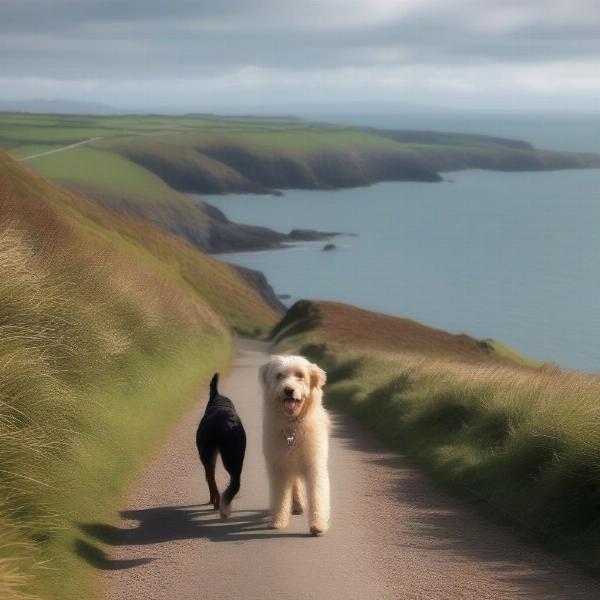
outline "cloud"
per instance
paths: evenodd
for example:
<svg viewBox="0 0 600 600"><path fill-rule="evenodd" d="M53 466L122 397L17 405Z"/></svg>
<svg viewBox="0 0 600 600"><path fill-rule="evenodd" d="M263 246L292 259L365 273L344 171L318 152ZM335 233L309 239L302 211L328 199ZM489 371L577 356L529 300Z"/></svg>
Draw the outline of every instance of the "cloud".
<svg viewBox="0 0 600 600"><path fill-rule="evenodd" d="M596 93L600 79L600 11L595 0L304 0L97 0L1 0L0 5L0 76L12 82L11 94L31 89L31 81L47 82L43 89L54 86L89 94L91 80L97 93L113 97L112 89L122 87L116 98L134 98L136 89L166 95L157 87L165 81L187 83L189 91L213 85L204 95L213 97L219 89L247 95L248 99L261 93L282 96L282 90L303 90L302 82L316 82L321 94L332 99L349 92L360 97L399 92L409 85L426 95L427 90L447 91L450 96L506 94L519 83L518 94L567 93L573 86L583 94Z"/></svg>

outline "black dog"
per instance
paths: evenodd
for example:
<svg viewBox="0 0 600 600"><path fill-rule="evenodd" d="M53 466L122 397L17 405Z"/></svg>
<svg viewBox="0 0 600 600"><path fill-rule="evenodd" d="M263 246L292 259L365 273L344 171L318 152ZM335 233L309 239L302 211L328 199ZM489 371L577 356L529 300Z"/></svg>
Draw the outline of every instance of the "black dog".
<svg viewBox="0 0 600 600"><path fill-rule="evenodd" d="M240 489L241 476L246 446L246 436L244 428L231 400L219 394L217 389L219 377L217 372L213 377L210 384L210 397L203 417L199 425L196 436L196 444L205 472L210 494L210 501L215 509L219 509L222 518L227 518L231 511L231 502ZM220 453L223 464L230 476L230 481L221 499L215 478L215 466L218 452Z"/></svg>

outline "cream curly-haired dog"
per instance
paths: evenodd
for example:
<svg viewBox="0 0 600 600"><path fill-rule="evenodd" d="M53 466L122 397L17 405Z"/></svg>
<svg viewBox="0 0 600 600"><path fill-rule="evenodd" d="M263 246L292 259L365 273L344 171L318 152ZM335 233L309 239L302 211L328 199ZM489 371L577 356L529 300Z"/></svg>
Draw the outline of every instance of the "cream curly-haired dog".
<svg viewBox="0 0 600 600"><path fill-rule="evenodd" d="M329 477L327 465L330 422L326 411L322 405L322 388L326 381L326 373L319 367L301 356L272 356L269 362L260 368L260 378L264 394L263 449L270 481L272 518L271 527L277 529L287 527L291 515L304 513L306 498L310 533L314 536L328 531L330 515L330 498Z"/></svg>

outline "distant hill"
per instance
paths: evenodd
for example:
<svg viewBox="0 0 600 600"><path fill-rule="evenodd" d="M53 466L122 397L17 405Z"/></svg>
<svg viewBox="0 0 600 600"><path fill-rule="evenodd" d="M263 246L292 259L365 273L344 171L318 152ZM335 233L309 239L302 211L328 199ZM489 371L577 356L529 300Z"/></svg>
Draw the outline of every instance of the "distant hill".
<svg viewBox="0 0 600 600"><path fill-rule="evenodd" d="M118 110L108 105L100 103L59 99L53 99L49 100L41 99L36 99L32 100L22 100L0 101L0 111L48 114L71 114L94 115L106 115L117 114Z"/></svg>

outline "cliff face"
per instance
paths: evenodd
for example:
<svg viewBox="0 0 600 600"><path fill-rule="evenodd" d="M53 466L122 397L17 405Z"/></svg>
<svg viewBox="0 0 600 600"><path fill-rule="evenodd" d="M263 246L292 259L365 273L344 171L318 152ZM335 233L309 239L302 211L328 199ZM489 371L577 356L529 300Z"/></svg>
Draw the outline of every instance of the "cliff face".
<svg viewBox="0 0 600 600"><path fill-rule="evenodd" d="M409 181L436 182L441 180L440 172L473 168L510 171L530 171L600 167L600 155L537 150L527 142L484 136L413 131L363 130L369 136L370 144L349 146L329 144L296 150L292 141L285 147L274 147L229 139L183 145L159 147L121 146L118 151L132 161L155 173L176 190L209 194L236 193L269 193L283 189L332 189L364 186L383 181ZM372 142L376 132L380 145Z"/></svg>
<svg viewBox="0 0 600 600"><path fill-rule="evenodd" d="M510 139L487 135L439 132L426 130L400 130L365 128L360 128L361 131L396 141L397 142L407 144L420 144L457 147L462 146L480 147L487 146L496 146L514 150L531 151L535 150L534 146L528 142L521 140Z"/></svg>
<svg viewBox="0 0 600 600"><path fill-rule="evenodd" d="M600 166L600 162L595 155L589 154L566 153L537 150L528 152L516 151L508 151L486 152L465 149L465 150L458 149L450 153L438 150L431 150L427 152L428 163L439 172L458 171L468 169L480 169L512 172L591 168Z"/></svg>
<svg viewBox="0 0 600 600"><path fill-rule="evenodd" d="M169 233L185 240L202 251L214 254L232 252L281 248L284 244L302 241L326 240L339 234L332 232L322 232L311 230L293 230L289 233L282 233L265 227L241 224L229 220L217 207L181 193L177 201L166 203L112 193L89 186L67 186L72 190L93 200L98 204L114 213L127 214L142 217L156 224Z"/></svg>
<svg viewBox="0 0 600 600"><path fill-rule="evenodd" d="M215 145L200 149L202 153L234 169L247 180L269 189L326 189L361 186L385 180L439 181L439 176L416 158L404 154L381 150L373 150L349 151L342 148L334 150L322 150L299 156L269 152L259 152L247 147L232 145Z"/></svg>
<svg viewBox="0 0 600 600"><path fill-rule="evenodd" d="M285 305L280 301L264 274L262 272L235 265L234 266L235 268L240 274L250 287L258 291L258 292L267 305L278 313L284 314L286 310Z"/></svg>
<svg viewBox="0 0 600 600"><path fill-rule="evenodd" d="M366 128L362 130L400 143L420 146L419 154L424 162L435 172L454 171L474 168L488 170L513 171L535 171L600 167L600 155L591 153L560 152L537 149L528 142L482 135L446 133L425 131L380 130Z"/></svg>
<svg viewBox="0 0 600 600"><path fill-rule="evenodd" d="M267 193L282 189L331 189L363 186L382 181L414 181L433 182L440 181L441 177L417 157L409 153L377 149L361 150L320 150L304 155L256 148L241 144L212 144L207 146L174 150L166 153L159 153L137 148L126 148L121 151L126 157L156 174L174 188L183 191L209 194L232 193Z"/></svg>
<svg viewBox="0 0 600 600"><path fill-rule="evenodd" d="M120 151L125 157L149 170L157 175L175 189L185 192L191 192L211 194L236 193L259 193L268 191L266 186L252 178L248 179L239 171L226 164L198 151L194 147L184 148L175 148L166 152L161 152L156 147L150 150L136 147L126 147Z"/></svg>

